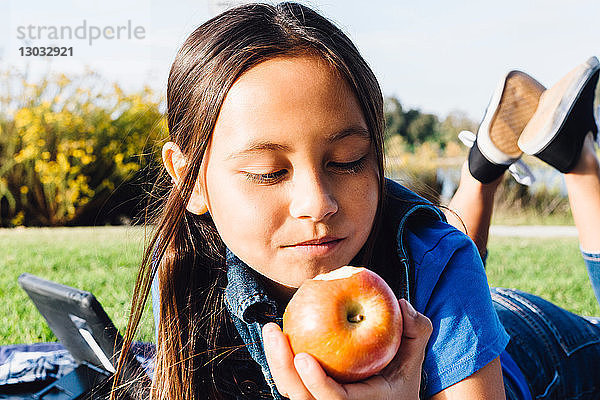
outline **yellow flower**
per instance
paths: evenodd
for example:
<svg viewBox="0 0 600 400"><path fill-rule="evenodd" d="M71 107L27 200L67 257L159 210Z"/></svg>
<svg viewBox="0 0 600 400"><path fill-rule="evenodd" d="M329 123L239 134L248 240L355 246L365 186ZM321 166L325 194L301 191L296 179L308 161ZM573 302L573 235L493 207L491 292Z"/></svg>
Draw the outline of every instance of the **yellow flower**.
<svg viewBox="0 0 600 400"><path fill-rule="evenodd" d="M12 225L17 226L23 225L22 224L24 220L24 213L23 211L19 211L15 217L11 220Z"/></svg>
<svg viewBox="0 0 600 400"><path fill-rule="evenodd" d="M22 108L17 111L14 117L15 125L18 130L23 129L23 128L31 123L33 118L32 114L30 109L26 108Z"/></svg>
<svg viewBox="0 0 600 400"><path fill-rule="evenodd" d="M23 194L27 194L29 190L30 189L26 186L21 186L20 188L20 192Z"/></svg>
<svg viewBox="0 0 600 400"><path fill-rule="evenodd" d="M60 74L58 80L57 79L57 84L62 88L63 88L68 85L71 81L65 74Z"/></svg>
<svg viewBox="0 0 600 400"><path fill-rule="evenodd" d="M85 154L85 152L81 149L75 149L72 154L73 154L74 157L78 158L82 158Z"/></svg>

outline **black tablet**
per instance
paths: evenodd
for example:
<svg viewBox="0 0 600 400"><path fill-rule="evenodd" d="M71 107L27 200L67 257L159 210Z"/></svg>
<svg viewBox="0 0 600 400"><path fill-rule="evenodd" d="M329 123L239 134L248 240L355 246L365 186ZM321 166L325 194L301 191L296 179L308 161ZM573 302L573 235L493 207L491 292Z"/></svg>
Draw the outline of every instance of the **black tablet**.
<svg viewBox="0 0 600 400"><path fill-rule="evenodd" d="M92 293L84 291L43 279L24 272L18 279L19 285L24 289L46 321L55 335L78 363L88 363L112 373L115 372L118 360L118 356L123 340L118 331L100 304Z"/></svg>
<svg viewBox="0 0 600 400"><path fill-rule="evenodd" d="M108 398L111 379L116 369L123 340L117 329L92 293L56 283L24 272L18 279L19 285L24 289L61 343L71 354L78 364L74 370L35 394L32 398L43 400L72 400L87 397L95 399ZM127 393L133 397L137 397L142 393L147 393L150 386L150 378L131 351L127 351L123 372L123 382L131 382L124 386Z"/></svg>

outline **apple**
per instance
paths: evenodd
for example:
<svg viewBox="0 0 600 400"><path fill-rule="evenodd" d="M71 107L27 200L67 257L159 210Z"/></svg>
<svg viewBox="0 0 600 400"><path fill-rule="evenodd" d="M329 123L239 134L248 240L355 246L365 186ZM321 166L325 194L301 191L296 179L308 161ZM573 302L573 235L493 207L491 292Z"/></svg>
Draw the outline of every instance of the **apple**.
<svg viewBox="0 0 600 400"><path fill-rule="evenodd" d="M298 289L286 307L283 317L283 332L287 335L292 351L296 354L304 352L314 356L329 376L342 383L363 380L381 371L395 356L400 345L402 330L402 317L398 302L392 290L380 276L368 269L349 266L344 266L328 273L321 274L312 279L306 280Z"/></svg>

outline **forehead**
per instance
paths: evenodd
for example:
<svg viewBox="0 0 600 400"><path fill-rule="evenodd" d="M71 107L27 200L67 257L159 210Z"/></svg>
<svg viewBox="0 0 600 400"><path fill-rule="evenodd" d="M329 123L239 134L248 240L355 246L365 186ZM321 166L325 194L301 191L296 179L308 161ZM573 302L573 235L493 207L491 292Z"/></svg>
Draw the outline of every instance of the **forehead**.
<svg viewBox="0 0 600 400"><path fill-rule="evenodd" d="M293 142L303 138L310 138L317 141L321 138L326 140L337 133L352 128L361 128L368 131L360 106L354 93L347 82L324 60L313 56L282 57L269 60L259 64L246 72L235 82L224 100L213 134L213 142L227 142L230 148L242 147L253 141L260 140L271 140L275 142Z"/></svg>

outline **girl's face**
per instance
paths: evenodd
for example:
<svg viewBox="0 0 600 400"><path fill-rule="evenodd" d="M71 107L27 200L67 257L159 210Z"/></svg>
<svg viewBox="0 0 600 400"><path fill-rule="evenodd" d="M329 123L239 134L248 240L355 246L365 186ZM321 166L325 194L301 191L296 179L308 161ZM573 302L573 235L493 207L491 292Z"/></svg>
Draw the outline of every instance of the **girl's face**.
<svg viewBox="0 0 600 400"><path fill-rule="evenodd" d="M259 64L242 75L231 88L224 101L210 143L203 160L201 174L204 198L218 231L227 247L250 267L274 281L290 287L297 287L305 280L349 263L365 243L374 221L378 199L378 172L375 154L365 119L355 96L347 83L319 58L307 56L276 58Z"/></svg>

